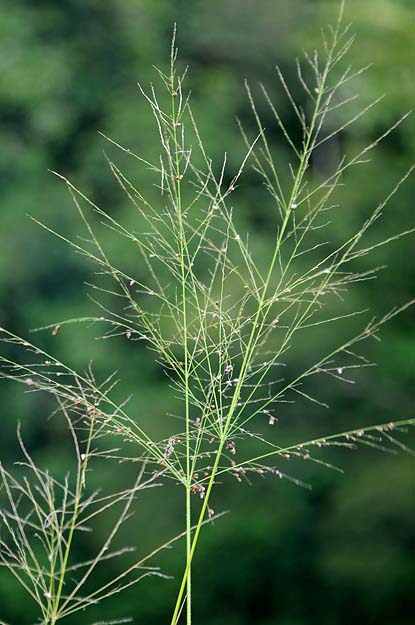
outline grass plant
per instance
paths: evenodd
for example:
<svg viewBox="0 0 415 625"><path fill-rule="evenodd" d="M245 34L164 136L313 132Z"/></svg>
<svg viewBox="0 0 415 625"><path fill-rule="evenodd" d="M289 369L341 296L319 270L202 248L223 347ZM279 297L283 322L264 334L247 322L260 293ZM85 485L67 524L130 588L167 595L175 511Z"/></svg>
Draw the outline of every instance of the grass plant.
<svg viewBox="0 0 415 625"><path fill-rule="evenodd" d="M291 148L291 163L276 163L252 88L245 84L257 131L255 137L239 122L247 154L236 171L229 171L226 156L220 165L210 159L185 88L185 74L177 71L175 35L172 42L169 72L156 70L163 90L140 88L154 117L161 148L159 159L153 162L108 138L109 144L127 154L154 175L158 198L127 177L110 156L106 156L110 170L137 214L137 230L133 232L63 177L84 226L87 239L73 240L40 224L97 265L97 281L93 287L99 314L39 328L57 333L68 324L85 323L104 327L103 336L145 343L164 368L173 393L181 398L180 429L174 420L169 436L156 440L138 417L112 398L113 380L98 385L91 373L79 373L33 343L1 327L1 338L31 356L25 365L1 355L3 376L55 396L74 440L77 468L74 488L37 468L21 443L31 477L20 481L3 468L3 484L11 510L2 512L2 524L13 542L2 539L2 560L39 605L44 625L54 625L58 620L156 571L139 569L147 560L138 562L107 585L80 599L78 593L96 565L106 559L113 533L70 591L64 585L65 574L79 565L68 564L75 532L91 517L122 501L123 508L113 531L125 520L136 493L160 480L173 480L183 494L185 559L169 624L192 623L192 566L203 525L213 517L212 494L225 475L238 482L265 475L296 480L288 466L290 458L331 466L320 455L326 446L408 450L398 434L415 423L410 419L356 428L282 446L278 444L278 420L283 417L285 404L299 399L325 405L313 392L311 382L317 375L353 384L355 370L372 364L359 351L363 342L376 338L383 325L415 302L406 302L378 317L352 308L347 295L355 283L375 278L378 268L359 270L359 262L374 250L415 230L393 233L385 240L365 242L391 199L414 169L409 168L384 200L374 208L357 230L340 242L330 241L330 221L343 219L339 198L345 173L369 159L371 151L405 119L405 115L355 155L343 155L324 178L311 174L313 155L373 108L376 101L355 112L355 96L350 96L349 84L366 69L353 69L344 62L354 38L343 21L343 4L336 24L324 31L322 49L297 62L297 73L306 104L299 105L279 68L278 81L297 118L299 139L291 135L267 88L260 87L282 137ZM141 466L138 480L129 490L104 498L83 495L95 436L117 441L134 451L130 457ZM265 263L241 225L236 211L244 170L251 165L258 180L258 196L265 186L274 217L273 250ZM142 260L136 274L114 261L96 231L103 224ZM339 325L341 340L335 346L324 340L325 325ZM308 332L322 337L317 353L302 353ZM39 533L46 557L41 562L27 534L32 529ZM302 369L292 368L292 353L301 355ZM84 452L80 451L78 427L85 433ZM29 513L19 513L20 498L29 504ZM352 115L342 113L352 104Z"/></svg>

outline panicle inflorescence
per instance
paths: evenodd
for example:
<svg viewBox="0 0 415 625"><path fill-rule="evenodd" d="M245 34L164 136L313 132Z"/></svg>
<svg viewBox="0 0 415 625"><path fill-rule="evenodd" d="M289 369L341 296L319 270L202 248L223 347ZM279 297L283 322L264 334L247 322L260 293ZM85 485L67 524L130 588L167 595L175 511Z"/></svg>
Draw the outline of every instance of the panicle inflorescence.
<svg viewBox="0 0 415 625"><path fill-rule="evenodd" d="M356 232L333 244L323 238L331 219L341 218L341 201L337 195L344 173L361 162L406 116L357 153L343 156L323 178L310 175L313 153L371 109L377 100L333 127L339 111L354 99L344 94L344 86L366 69L338 69L352 42L348 27L343 28L341 14L337 25L324 34L322 54L305 55L304 62L297 61L297 74L308 106L299 106L281 71L277 69L279 84L294 112L301 138L298 142L281 117L267 89L261 84L261 92L278 128L293 154L290 165L275 160L251 86L245 85L255 127L254 134L238 122L247 151L237 171L230 171L226 155L219 166L209 157L184 87L185 75L177 72L175 37L172 42L170 72L157 70L167 98L151 86L148 92L139 86L154 118L161 150L155 163L106 137L111 147L126 153L155 176L157 197L126 176L112 158L106 156L110 171L136 213L139 227L134 233L62 175L88 236L88 245L53 233L96 264L103 280L93 285L98 316L60 321L48 327L54 337L64 332L66 324L85 323L103 327L102 338L122 337L132 344L144 341L164 370L174 395L182 400L181 426L160 440L152 436L138 415L131 414L126 404L113 401L114 376L97 384L91 368L85 373L78 372L31 343L1 328L1 340L20 346L29 356L28 364L19 364L2 356L3 375L20 381L31 391L51 392L68 418L78 454L78 482L73 493L65 483L59 509L47 493L48 515L36 521L48 546L53 539L52 570L46 573L33 555L31 565L23 558L32 547L27 535L30 523L17 513L1 514L18 551L6 546L5 562L15 575L21 567L35 588L30 591L41 606L50 606L61 615L71 614L71 602L81 584L64 599L60 581L67 563L62 554L62 537L67 530L72 536L83 511L86 464L92 452L80 454L72 419L95 439L116 436L134 448L130 457L123 448L102 455L141 463L151 477L142 478L126 493L115 496L129 502L120 518L124 519L136 491L159 477L169 478L184 487L186 495L186 566L171 624L176 624L185 599L187 624L191 622L191 564L202 524L215 515L208 502L219 477L226 475L238 482L266 474L304 484L292 474L294 461L314 462L337 469L318 455L327 446L347 448L407 449L397 436L412 420L362 428L279 446L274 439L286 405L299 397L326 407L306 382L317 375L353 384L353 370L372 364L356 351L364 340L376 337L381 326L414 302L408 302L377 319L343 305L340 312L332 302L347 302L347 291L355 283L374 278L378 268L356 271L356 262L374 249L414 230L395 234L380 242L364 245L364 237L381 216L387 203L414 170L412 166L382 202L374 208ZM265 262L236 218L241 178L248 162L267 191L274 217L271 251ZM118 264L100 242L94 216L123 239L141 259L142 270L136 274ZM304 354L304 335L325 329L326 324L343 324L360 319L364 319L359 329L333 347L322 343L320 351ZM12 488L28 493L3 469L3 479L12 509L15 503ZM48 494L55 481L28 463ZM192 494L202 500L196 526L192 527ZM292 366L294 352L301 353L302 369ZM123 304L113 309L107 303L110 294ZM37 515L40 509L33 497L32 504ZM87 572L96 567L86 563Z"/></svg>

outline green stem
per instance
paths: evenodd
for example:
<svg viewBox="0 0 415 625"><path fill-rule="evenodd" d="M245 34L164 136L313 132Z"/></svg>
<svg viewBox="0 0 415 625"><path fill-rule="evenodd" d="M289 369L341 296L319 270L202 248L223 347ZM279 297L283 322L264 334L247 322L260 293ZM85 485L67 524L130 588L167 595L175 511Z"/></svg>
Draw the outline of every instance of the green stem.
<svg viewBox="0 0 415 625"><path fill-rule="evenodd" d="M199 537L201 528L205 517L211 492L219 466L219 462L226 439L222 439L219 444L215 460L200 513L188 554L187 562L179 591L170 625L177 625L184 593L189 578L191 573L191 566L193 557L195 552ZM187 596L187 605L189 600Z"/></svg>
<svg viewBox="0 0 415 625"><path fill-rule="evenodd" d="M301 160L294 183L282 226L278 235L273 255L266 278L260 301L251 333L248 342L240 372L239 379L229 411L224 430L224 434L220 441L211 475L198 521L193 537L193 541L189 542L189 537L187 533L187 561L171 622L171 625L177 625L183 597L186 586L188 590L187 601L187 607L189 607L189 595L191 568L192 561L207 508L210 496L218 469L220 460L233 414L237 404L239 394L251 355L251 350L255 348L256 343L255 336L255 328L263 308L268 288L278 255L283 237L289 221L291 212L291 204L295 201L304 173L307 168L310 155L310 148L318 112L330 66L332 54L335 44L335 39L322 78L312 118L305 142ZM188 488L187 497L189 498L190 492ZM187 620L187 624L190 625L191 621Z"/></svg>
<svg viewBox="0 0 415 625"><path fill-rule="evenodd" d="M187 251L183 221L182 206L180 161L177 131L177 117L175 99L178 95L175 90L174 59L174 39L173 37L171 60L171 114L173 129L174 157L172 166L176 183L177 214L179 225L179 247L182 299L183 331L184 357L185 399L186 445L186 510L185 514L186 540L186 595L186 624L191 625L192 617L191 594L191 543L192 539L191 526L191 493L190 489L192 476L191 466L190 423L190 401L189 368L188 329L186 289L186 271L185 260L187 256Z"/></svg>
<svg viewBox="0 0 415 625"><path fill-rule="evenodd" d="M50 616L50 625L55 625L59 617L60 603L68 565L70 553L71 549L79 511L86 473L93 436L95 418L92 413L84 457L81 463L77 481L76 492L76 498L67 540L60 573L57 589Z"/></svg>
<svg viewBox="0 0 415 625"><path fill-rule="evenodd" d="M191 587L190 579L192 561L207 508L210 496L218 469L224 445L226 441L232 419L239 397L247 369L258 339L255 335L255 330L264 306L268 289L286 229L290 219L292 206L295 202L305 173L307 169L311 152L313 148L313 141L315 126L332 60L334 50L337 44L338 33L342 15L343 3L325 68L318 86L318 93L310 125L304 143L303 151L298 170L293 185L289 201L285 208L285 213L282 225L277 237L273 255L268 271L253 325L245 352L238 381L217 452L214 464L192 541L190 532L191 524L188 518L190 512L190 480L187 488L186 507L189 511L186 515L186 537L187 561L171 622L171 625L177 625L185 589L187 586L187 625L191 625L190 595ZM187 444L189 444L188 434L189 422L187 413L186 416L186 426ZM174 130L176 152L177 174L179 174L177 151L176 134ZM179 210L180 229L181 233L183 226L180 211ZM178 201L180 201L180 185L178 181ZM187 449L187 461L189 465L189 449ZM188 371L185 363L187 377L186 381L188 385ZM184 267L184 262L182 256L182 272ZM186 387L186 399L188 400L187 385ZM185 347L187 357L187 343Z"/></svg>
<svg viewBox="0 0 415 625"><path fill-rule="evenodd" d="M186 619L187 625L191 625L192 617L191 588L191 549L192 545L191 524L191 497L190 486L187 486L186 491L186 567L188 571L187 578L186 612Z"/></svg>

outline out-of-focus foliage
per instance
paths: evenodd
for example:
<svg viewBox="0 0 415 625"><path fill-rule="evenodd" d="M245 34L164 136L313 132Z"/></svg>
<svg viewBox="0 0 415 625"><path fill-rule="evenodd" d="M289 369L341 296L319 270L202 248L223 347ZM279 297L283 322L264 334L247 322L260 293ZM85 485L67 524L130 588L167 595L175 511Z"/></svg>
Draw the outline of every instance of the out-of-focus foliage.
<svg viewBox="0 0 415 625"><path fill-rule="evenodd" d="M93 310L84 282L92 281L90 265L29 220L27 213L74 238L82 229L63 184L47 170L59 171L133 229L135 216L112 180L102 152L110 147L97 132L101 131L127 147L151 155L158 154L154 124L136 85L158 80L152 65L162 67L167 60L173 23L177 22L181 65L190 65L187 84L208 152L219 161L226 150L230 174L238 167L245 150L235 119L236 115L255 134L242 81L247 78L257 94L259 80L266 84L292 128L294 117L278 85L274 68L277 62L291 83L296 83L295 60L303 48L319 46L319 28L334 18L338 2L230 0L226 2L125 0L4 0L0 7L0 140L1 223L0 238L0 323L19 333ZM414 577L414 483L411 459L368 454L339 455L346 477L320 470L304 476L314 484L312 493L291 485L259 480L253 487L225 483L214 508L232 510L232 514L207 531L195 568L195 623L214 625L324 625L357 623L407 625ZM385 92L385 98L355 125L346 129L312 165L316 177L342 152L356 153L414 105L414 10L411 0L349 1L345 10L358 39L348 58L355 68L374 63L349 89L361 95L352 107L367 103ZM415 364L415 336L411 327L411 311L382 331L383 343L373 344L369 356L381 366L359 372L357 386L318 389L331 402L330 410L298 403L281 416L281 434L289 438L289 432L336 432L349 423L351 427L413 416L413 387ZM144 425L147 419L162 424L171 408L166 380L149 352L122 340L94 341L95 329L75 328L38 338L57 352L60 358L82 368L92 360L98 374L120 370L124 396L134 392L131 409ZM413 159L414 123L410 117L379 148L370 163L348 173L342 193L343 233L353 229L390 190ZM29 396L4 381L0 386L2 413L1 459L7 462L17 458L14 430L20 418L33 453L47 466L62 469L67 459L63 424L46 418L53 407L40 395ZM371 264L390 265L390 269L353 292L358 307L383 312L409 298L414 292L413 238L380 249ZM181 504L172 488L137 501L137 513L127 543L155 545L182 529ZM176 591L173 581L149 581L95 612L97 620L122 613L148 624L165 624ZM272 243L266 193L253 188L255 177L248 169L237 194L242 227L255 231L265 258ZM378 227L378 239L413 226L414 183L410 181L395 195ZM4 572L0 572L0 617L14 625L32 622L30 603ZM93 479L119 483L133 478L129 465L117 465ZM129 174L145 185L155 182L132 158L119 161ZM178 546L162 561L167 573L178 574ZM109 231L104 235L114 254L125 255L124 245ZM280 136L275 130L273 148L283 161L290 157ZM269 113L259 102L267 129L274 125ZM74 622L81 624L93 622L80 616ZM331 237L341 236L333 227Z"/></svg>

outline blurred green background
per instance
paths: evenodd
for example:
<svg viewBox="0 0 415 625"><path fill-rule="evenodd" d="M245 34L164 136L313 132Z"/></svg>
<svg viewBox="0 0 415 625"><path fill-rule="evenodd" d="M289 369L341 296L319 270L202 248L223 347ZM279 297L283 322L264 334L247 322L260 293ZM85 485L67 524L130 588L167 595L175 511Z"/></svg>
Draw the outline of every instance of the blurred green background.
<svg viewBox="0 0 415 625"><path fill-rule="evenodd" d="M274 67L278 63L289 81L295 81L295 57L319 43L320 27L333 21L339 3L307 0L209 0L3 0L0 6L0 143L1 222L0 239L0 324L26 336L31 329L64 319L96 312L84 283L93 280L93 267L30 220L28 214L73 238L83 230L63 184L47 170L64 174L106 210L133 228L134 215L110 174L102 152L109 149L99 130L133 150L157 155L152 117L136 86L158 80L152 66L166 66L173 23L177 21L180 64L191 66L187 85L209 154L220 161L225 150L229 156L230 170L237 168L245 152L235 120L236 115L254 130L242 82L247 77L254 89L261 80L275 96L291 129L296 121L277 84ZM257 480L252 487L224 482L211 502L216 511L232 511L204 533L194 572L194 622L198 625L387 625L408 625L413 622L415 504L413 459L403 453L396 456L366 451L336 453L336 461L346 474L292 466L292 474L313 484L311 492L285 481ZM349 0L345 13L358 37L348 59L353 66L374 65L352 85L363 105L385 92L382 103L339 136L325 156L357 152L414 105L415 12L412 0ZM288 440L296 441L319 433L413 417L415 348L412 311L407 311L382 330L382 342L366 344L364 353L379 366L360 370L355 386L316 382L318 393L331 403L328 410L300 402L291 407L278 426ZM49 333L35 337L59 357L83 370L91 360L100 375L118 369L124 396L134 392L132 410L143 425L165 422L171 407L171 392L151 353L124 340L96 341L92 329L75 327L52 338ZM70 444L61 422L48 419L50 400L4 381L0 384L1 414L0 458L8 464L20 458L14 429L21 419L25 440L38 462L58 470L71 465ZM379 146L370 163L346 176L342 197L343 214L330 234L340 238L356 227L402 176L414 156L414 123L411 117ZM68 623L84 625L118 616L133 616L135 624L162 625L168 622L181 568L182 546L177 546L157 562L177 580L149 580ZM357 309L369 307L379 315L414 295L414 238L408 237L377 252L371 264L389 265L374 281L364 283L351 294ZM135 516L120 538L145 553L183 528L181 492L168 486L139 499ZM271 247L270 212L264 202L258 208L253 178L248 172L238 192L238 209L244 224L259 240L265 258ZM36 619L32 603L6 572L0 570L0 618L13 625L29 625ZM374 235L374 241L413 226L413 178L395 195ZM105 465L93 479L116 489L133 480L133 469L127 465ZM261 107L276 152L282 160L291 158L265 107ZM129 174L151 186L149 174L129 159L124 162ZM112 245L123 256L122 241ZM312 163L316 176L323 162ZM313 349L312 337L303 350Z"/></svg>

